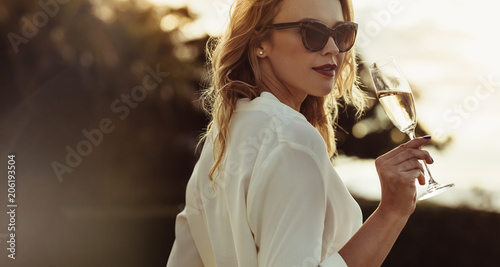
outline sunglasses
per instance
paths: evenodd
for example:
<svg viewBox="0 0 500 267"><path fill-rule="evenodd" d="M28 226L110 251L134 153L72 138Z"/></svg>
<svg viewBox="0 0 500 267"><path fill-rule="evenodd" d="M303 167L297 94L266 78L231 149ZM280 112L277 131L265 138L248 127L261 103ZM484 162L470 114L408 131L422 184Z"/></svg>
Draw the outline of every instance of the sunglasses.
<svg viewBox="0 0 500 267"><path fill-rule="evenodd" d="M310 20L303 20L303 21L273 24L269 25L270 28L277 30L300 27L303 45L309 50L315 52L323 49L326 45L330 37L333 37L333 39L340 52L348 52L354 45L358 28L358 24L351 22L344 22L334 27L333 29L318 21Z"/></svg>

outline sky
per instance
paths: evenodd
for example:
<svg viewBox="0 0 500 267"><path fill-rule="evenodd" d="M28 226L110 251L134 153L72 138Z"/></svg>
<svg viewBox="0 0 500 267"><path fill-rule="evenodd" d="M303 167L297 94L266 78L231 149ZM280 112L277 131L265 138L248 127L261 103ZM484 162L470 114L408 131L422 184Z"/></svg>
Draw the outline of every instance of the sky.
<svg viewBox="0 0 500 267"><path fill-rule="evenodd" d="M500 140L497 136L500 130L500 81L500 52L500 37L496 28L500 23L500 2L489 0L466 1L462 0L382 0L378 1L354 0L355 16L359 29L356 47L367 63L389 56L396 58L403 72L419 96L416 102L418 121L437 140L443 141L449 136L454 139L444 151L429 150L436 162L430 167L435 179L442 183L456 183L456 188L429 200L452 206L468 203L481 192L483 198L491 194L488 206L500 211L500 193L500 176L496 170L500 149ZM187 4L193 12L199 15L199 19L184 29L185 36L193 38L204 34L217 35L224 27L232 0L147 0L159 5L182 6ZM379 194L379 186L372 160L361 160L350 158L340 158L336 163L336 169L352 192L376 199Z"/></svg>

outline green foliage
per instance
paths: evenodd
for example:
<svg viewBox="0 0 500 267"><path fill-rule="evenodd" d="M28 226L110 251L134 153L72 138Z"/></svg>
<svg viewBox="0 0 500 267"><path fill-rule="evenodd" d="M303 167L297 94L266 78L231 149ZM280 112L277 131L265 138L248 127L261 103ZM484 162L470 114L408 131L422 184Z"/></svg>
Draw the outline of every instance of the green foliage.
<svg viewBox="0 0 500 267"><path fill-rule="evenodd" d="M403 266L407 267L418 266L475 266L488 267L498 266L498 253L500 246L498 239L500 235L500 214L492 212L481 211L468 208L445 208L423 202L418 205L416 210L408 222L382 266L386 267L393 266ZM358 199L366 219L375 209L379 203Z"/></svg>

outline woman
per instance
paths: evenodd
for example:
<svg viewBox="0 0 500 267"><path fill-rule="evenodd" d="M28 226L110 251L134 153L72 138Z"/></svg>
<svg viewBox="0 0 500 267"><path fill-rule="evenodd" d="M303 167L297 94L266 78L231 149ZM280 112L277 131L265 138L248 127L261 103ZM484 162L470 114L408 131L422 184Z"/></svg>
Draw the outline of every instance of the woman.
<svg viewBox="0 0 500 267"><path fill-rule="evenodd" d="M332 127L336 114L336 102L340 97L362 110L364 97L355 86L355 64L353 47L357 26L353 21L351 0L236 0L227 30L211 52L212 76L213 87L203 97L209 102L212 119L206 134L203 150L187 187L185 208L176 218L176 238L167 266L347 266L380 266L415 208L416 194L415 179L424 184L423 170L418 160L432 161L430 155L419 148L428 143L430 137L413 140L378 158L375 162L381 183L382 195L379 207L363 225L359 207L334 171L330 159L336 151Z"/></svg>

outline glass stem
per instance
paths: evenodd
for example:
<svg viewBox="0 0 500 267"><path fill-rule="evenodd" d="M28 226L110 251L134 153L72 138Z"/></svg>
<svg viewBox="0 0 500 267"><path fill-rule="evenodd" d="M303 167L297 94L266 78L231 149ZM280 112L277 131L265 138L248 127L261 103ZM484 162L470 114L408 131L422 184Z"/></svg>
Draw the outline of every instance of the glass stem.
<svg viewBox="0 0 500 267"><path fill-rule="evenodd" d="M423 165L424 169L424 175L428 177L429 185L432 186L437 184L437 182L433 179L428 167L428 166L425 161L426 160L422 160ZM408 130L406 133L409 137L412 141L413 140L416 138L415 134L414 129L410 129L412 130Z"/></svg>

